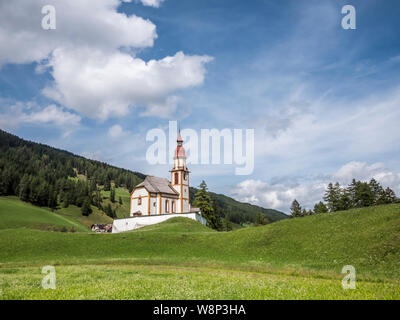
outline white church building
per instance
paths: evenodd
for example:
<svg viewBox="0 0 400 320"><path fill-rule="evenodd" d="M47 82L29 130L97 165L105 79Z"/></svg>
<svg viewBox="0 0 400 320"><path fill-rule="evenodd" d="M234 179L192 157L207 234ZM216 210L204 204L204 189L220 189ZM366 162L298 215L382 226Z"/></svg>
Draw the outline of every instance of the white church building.
<svg viewBox="0 0 400 320"><path fill-rule="evenodd" d="M137 229L144 226L162 222L173 217L186 217L200 222L206 226L206 220L202 217L199 208L191 208L189 196L189 171L186 165L186 155L181 135L179 131L174 157L174 166L171 171L171 182L167 179L151 176L147 176L144 181L133 188L130 200L130 218L114 220L112 231L114 233Z"/></svg>

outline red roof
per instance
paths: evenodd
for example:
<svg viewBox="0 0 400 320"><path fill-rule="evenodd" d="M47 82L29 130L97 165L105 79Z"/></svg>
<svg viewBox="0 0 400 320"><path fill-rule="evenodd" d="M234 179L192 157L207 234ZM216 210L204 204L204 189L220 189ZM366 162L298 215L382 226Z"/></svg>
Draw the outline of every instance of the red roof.
<svg viewBox="0 0 400 320"><path fill-rule="evenodd" d="M180 129L179 132L177 140L178 143L182 143L183 141L182 137L181 136Z"/></svg>
<svg viewBox="0 0 400 320"><path fill-rule="evenodd" d="M185 150L182 145L183 141L182 137L181 136L180 129L179 132L177 140L177 146L175 152L175 158L186 158L186 155Z"/></svg>
<svg viewBox="0 0 400 320"><path fill-rule="evenodd" d="M187 156L186 155L184 147L180 145L179 144L176 148L175 153L175 157L183 158Z"/></svg>

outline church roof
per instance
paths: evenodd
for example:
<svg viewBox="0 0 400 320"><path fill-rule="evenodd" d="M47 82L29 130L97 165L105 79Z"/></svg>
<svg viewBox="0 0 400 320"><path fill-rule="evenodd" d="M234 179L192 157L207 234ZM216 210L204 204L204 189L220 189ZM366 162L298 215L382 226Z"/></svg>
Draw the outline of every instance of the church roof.
<svg viewBox="0 0 400 320"><path fill-rule="evenodd" d="M184 147L182 146L183 140L181 136L180 129L179 132L177 140L177 146L175 150L175 153L174 158L186 158L186 155Z"/></svg>
<svg viewBox="0 0 400 320"><path fill-rule="evenodd" d="M168 180L164 178L162 178L151 176L147 176L143 182L136 186L136 188L139 187L145 187L149 192L156 193L160 193L178 195L180 194L173 188Z"/></svg>

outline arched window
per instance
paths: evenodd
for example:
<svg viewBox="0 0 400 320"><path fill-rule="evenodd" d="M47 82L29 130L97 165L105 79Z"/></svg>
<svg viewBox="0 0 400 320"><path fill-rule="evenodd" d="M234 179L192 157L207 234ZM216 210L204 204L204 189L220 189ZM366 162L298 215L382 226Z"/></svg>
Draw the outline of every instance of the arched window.
<svg viewBox="0 0 400 320"><path fill-rule="evenodd" d="M169 211L169 200L165 200L165 210L167 214Z"/></svg>
<svg viewBox="0 0 400 320"><path fill-rule="evenodd" d="M172 213L175 213L176 208L175 207L175 200L172 200Z"/></svg>
<svg viewBox="0 0 400 320"><path fill-rule="evenodd" d="M179 174L176 172L174 176L174 178L175 184L179 184Z"/></svg>
<svg viewBox="0 0 400 320"><path fill-rule="evenodd" d="M142 203L142 199L139 195L138 201L138 205L141 205Z"/></svg>

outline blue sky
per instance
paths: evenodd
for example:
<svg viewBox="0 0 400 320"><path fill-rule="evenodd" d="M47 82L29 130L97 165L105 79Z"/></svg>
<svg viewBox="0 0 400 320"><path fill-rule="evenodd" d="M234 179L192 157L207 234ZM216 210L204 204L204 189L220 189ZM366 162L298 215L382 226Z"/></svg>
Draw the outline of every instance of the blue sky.
<svg viewBox="0 0 400 320"><path fill-rule="evenodd" d="M191 183L197 186L203 178L211 190L233 196L237 199L286 211L295 197L307 208L320 198L327 183L334 180L346 184L351 178L366 179L373 177L400 192L400 109L400 45L399 28L400 4L395 1L329 1L295 0L288 1L184 0L152 0L130 1L108 0L66 1L17 1L0 3L0 128L27 139L44 143L118 166L168 178L168 166L147 164L145 153L151 143L146 142L146 133L153 128L167 128L169 120L178 120L181 127L194 129L255 128L255 165L253 175L237 176L232 165L193 165ZM44 31L41 27L41 9L46 3L56 7L57 29ZM349 3L356 8L357 30L343 30L341 8Z"/></svg>

